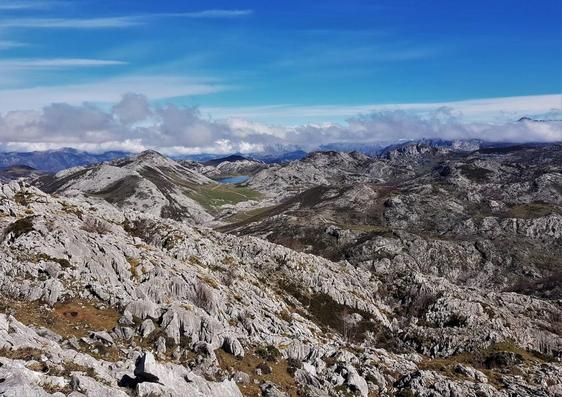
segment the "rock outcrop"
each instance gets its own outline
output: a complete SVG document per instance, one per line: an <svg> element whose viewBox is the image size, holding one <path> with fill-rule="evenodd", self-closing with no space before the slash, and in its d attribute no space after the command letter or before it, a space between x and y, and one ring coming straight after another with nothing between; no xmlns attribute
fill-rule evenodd
<svg viewBox="0 0 562 397"><path fill-rule="evenodd" d="M0 395L11 396L297 396L395 396L556 396L562 392L562 314L555 275L560 272L561 202L559 148L551 147L538 163L526 153L464 153L460 159L442 151L415 150L388 160L355 154L319 154L285 166L305 173L294 186L296 194L246 223L241 222L227 234L195 223L189 216L178 220L99 196L99 190L86 190L109 177L110 184L151 167L167 162L151 152L144 158L58 174L53 196L21 181L0 184ZM288 187L285 176L272 178L269 193ZM391 187L389 179L389 175L400 176ZM296 227L298 216L305 221Z"/></svg>

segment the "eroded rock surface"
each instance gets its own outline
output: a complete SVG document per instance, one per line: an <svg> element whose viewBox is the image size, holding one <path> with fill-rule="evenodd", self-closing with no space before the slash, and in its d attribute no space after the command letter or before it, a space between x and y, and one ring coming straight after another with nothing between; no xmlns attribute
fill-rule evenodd
<svg viewBox="0 0 562 397"><path fill-rule="evenodd" d="M315 255L316 251L275 244L257 236L230 234L113 204L93 194L73 194L65 189L53 196L19 181L0 185L0 395L13 396L241 396L352 396L557 396L562 392L560 305L556 285L513 287L516 281L542 280L561 268L555 257L560 249L560 214L551 209L560 204L558 151L551 152L538 171L522 159L518 178L496 177L496 172L508 172L505 158L494 155L482 165L482 154L466 155L458 167L446 159L451 170L444 172L440 163L448 153L415 148L377 160L355 154L325 160L316 155L293 167L323 169L335 161L334 170L308 178L298 199L282 203L282 211L267 220L269 227L288 225L289 209L333 211L346 205L355 207L356 214L373 207L372 219L385 219L384 229L365 231L317 218L308 226L322 230L346 255ZM399 189L382 188L353 173L358 169L383 178L387 167L404 178ZM462 173L467 162L498 171L485 176L490 183L473 183ZM467 203L489 204L490 212L476 218ZM539 200L549 205L547 212L529 212L526 206ZM427 178L445 178L446 186L426 187ZM429 221L442 215L444 230L435 229ZM333 185L355 177L349 189ZM524 173L534 174L534 182L520 182ZM523 207L509 207L517 200Z"/></svg>

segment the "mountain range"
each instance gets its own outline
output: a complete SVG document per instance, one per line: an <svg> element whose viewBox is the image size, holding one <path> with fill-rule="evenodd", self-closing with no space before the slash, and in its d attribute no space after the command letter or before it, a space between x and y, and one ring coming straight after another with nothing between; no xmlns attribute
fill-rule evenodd
<svg viewBox="0 0 562 397"><path fill-rule="evenodd" d="M385 147L378 155L333 150L309 153L299 160L269 164L256 158L232 157L205 163L172 159L154 151L44 174L25 171L23 177L0 185L0 396L169 396L311 396L454 396L465 397L558 396L562 391L562 144L472 146L428 141ZM246 176L240 183L223 183L224 177Z"/></svg>
<svg viewBox="0 0 562 397"><path fill-rule="evenodd" d="M132 156L132 153L120 151L110 151L102 153L91 153L69 148L65 148L57 150L38 151L30 152L0 152L0 169L12 166L28 166L40 171L57 172L68 168L107 161ZM464 151L472 151L484 147L494 147L511 146L515 144L504 142L487 142L475 139L463 140L422 139L414 141L391 142L374 144L362 143L339 143L320 145L317 151L331 151L348 152L355 151L369 155L379 155L394 148L413 143L418 143L436 147L441 147ZM236 153L229 155L207 153L192 155L184 155L172 156L176 160L190 160L205 163L217 163L230 156L238 156L257 160L270 164L286 162L302 159L309 153L296 145L271 145L258 152L244 154Z"/></svg>

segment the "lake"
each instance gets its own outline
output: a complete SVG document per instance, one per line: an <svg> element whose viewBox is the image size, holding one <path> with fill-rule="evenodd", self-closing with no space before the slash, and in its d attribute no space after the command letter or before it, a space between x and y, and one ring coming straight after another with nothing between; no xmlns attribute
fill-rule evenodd
<svg viewBox="0 0 562 397"><path fill-rule="evenodd" d="M249 179L249 176L236 176L232 177L229 177L215 180L219 183L224 184L237 184L245 182Z"/></svg>

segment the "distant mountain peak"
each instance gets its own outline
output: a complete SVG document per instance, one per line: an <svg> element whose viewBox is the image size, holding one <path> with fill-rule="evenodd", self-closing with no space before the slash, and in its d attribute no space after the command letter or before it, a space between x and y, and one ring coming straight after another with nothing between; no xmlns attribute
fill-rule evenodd
<svg viewBox="0 0 562 397"><path fill-rule="evenodd" d="M162 158L168 158L155 150L150 149L142 152L135 156L136 159L143 159Z"/></svg>
<svg viewBox="0 0 562 397"><path fill-rule="evenodd" d="M35 171L37 170L33 167L23 164L16 164L14 165L13 165L3 168L3 170L20 170Z"/></svg>
<svg viewBox="0 0 562 397"><path fill-rule="evenodd" d="M335 151L329 150L331 151L318 151L312 152L306 155L302 160L307 160L312 161L320 159L328 159L351 160L365 160L369 158L369 156L365 154L355 151L347 152Z"/></svg>
<svg viewBox="0 0 562 397"><path fill-rule="evenodd" d="M28 152L6 152L0 153L0 168L18 165L32 167L37 170L52 172L58 172L58 171L74 167L114 160L118 158L123 158L129 155L129 153L116 151L100 153L90 153L71 148L61 148L52 150Z"/></svg>
<svg viewBox="0 0 562 397"><path fill-rule="evenodd" d="M209 160L204 162L203 164L207 166L215 166L221 163L226 162L230 162L253 161L257 161L253 159L239 154L234 154L225 157Z"/></svg>
<svg viewBox="0 0 562 397"><path fill-rule="evenodd" d="M131 158L131 162L139 166L149 165L156 166L176 166L179 164L172 159L154 150L146 150Z"/></svg>

